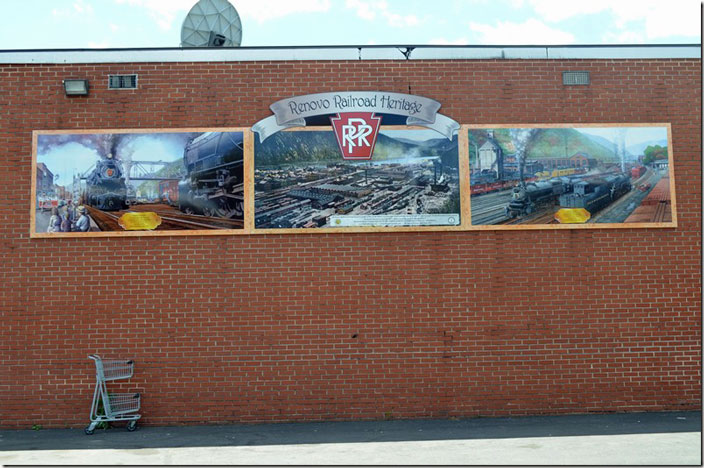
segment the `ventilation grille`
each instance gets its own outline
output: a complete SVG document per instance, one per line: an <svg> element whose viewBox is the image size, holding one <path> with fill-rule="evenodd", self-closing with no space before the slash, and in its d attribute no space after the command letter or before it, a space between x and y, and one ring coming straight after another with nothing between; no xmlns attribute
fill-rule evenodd
<svg viewBox="0 0 704 468"><path fill-rule="evenodd" d="M563 85L590 85L590 76L589 72L583 71L570 71L566 72L563 72Z"/></svg>
<svg viewBox="0 0 704 468"><path fill-rule="evenodd" d="M137 74L132 75L109 75L108 88L111 89L137 89Z"/></svg>

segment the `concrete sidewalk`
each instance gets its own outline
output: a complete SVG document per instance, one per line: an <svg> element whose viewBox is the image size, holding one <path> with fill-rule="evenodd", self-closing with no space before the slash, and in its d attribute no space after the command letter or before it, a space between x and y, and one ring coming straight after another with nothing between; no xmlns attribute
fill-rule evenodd
<svg viewBox="0 0 704 468"><path fill-rule="evenodd" d="M97 431L89 437L79 429L0 431L0 464L7 465L110 465L384 465L552 465L702 465L701 412L672 412L595 415L579 415L449 420L376 421L175 427L143 427L131 433L120 427Z"/></svg>

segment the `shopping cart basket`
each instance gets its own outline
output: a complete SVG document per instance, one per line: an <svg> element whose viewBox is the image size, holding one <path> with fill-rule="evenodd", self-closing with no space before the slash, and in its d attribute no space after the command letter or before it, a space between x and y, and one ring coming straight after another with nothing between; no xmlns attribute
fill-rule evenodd
<svg viewBox="0 0 704 468"><path fill-rule="evenodd" d="M140 408L140 393L111 393L107 391L106 381L130 378L133 374L134 362L130 360L103 360L96 354L87 356L95 362L96 370L96 383L92 403L90 417L91 424L85 428L85 433L89 435L93 434L96 427L100 422L119 421L127 421L127 431L135 431L138 418L142 416L136 413Z"/></svg>

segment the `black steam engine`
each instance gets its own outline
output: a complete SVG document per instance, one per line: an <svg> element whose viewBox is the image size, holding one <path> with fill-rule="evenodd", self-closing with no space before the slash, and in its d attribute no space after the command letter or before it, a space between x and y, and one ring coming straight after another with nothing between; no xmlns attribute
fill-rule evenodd
<svg viewBox="0 0 704 468"><path fill-rule="evenodd" d="M108 211L120 210L126 208L127 191L124 176L119 161L116 161L110 153L107 157L98 161L94 170L86 179L86 184L85 203L101 210Z"/></svg>
<svg viewBox="0 0 704 468"><path fill-rule="evenodd" d="M533 213L538 207L547 205L553 203L557 197L565 192L565 183L560 180L551 180L542 182L532 182L517 186L512 189L512 199L505 208L506 216L512 218Z"/></svg>
<svg viewBox="0 0 704 468"><path fill-rule="evenodd" d="M187 173L186 177L179 182L179 209L184 212L227 218L243 219L244 210L243 195L243 132L206 132L190 141L186 146L184 152L184 163Z"/></svg>
<svg viewBox="0 0 704 468"><path fill-rule="evenodd" d="M626 174L610 174L598 177L592 177L588 179L563 177L541 182L524 184L513 188L512 199L505 208L506 217L512 218L531 214L541 206L554 205L557 201L562 208L583 208L593 214L602 209L631 190L631 183L630 176Z"/></svg>
<svg viewBox="0 0 704 468"><path fill-rule="evenodd" d="M620 174L618 175L609 175L598 178L582 181L575 183L573 191L560 196L558 201L562 207L569 208L583 208L592 213L597 212L618 198L629 192L632 189L630 175Z"/></svg>

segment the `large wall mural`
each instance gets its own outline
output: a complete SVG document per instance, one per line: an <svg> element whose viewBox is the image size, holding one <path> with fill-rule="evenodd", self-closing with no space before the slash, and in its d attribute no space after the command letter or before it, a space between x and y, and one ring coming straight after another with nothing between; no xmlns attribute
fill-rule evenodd
<svg viewBox="0 0 704 468"><path fill-rule="evenodd" d="M677 227L671 130L669 124L460 125L437 112L441 104L427 98L394 93L352 92L344 94L327 93L293 98L272 104L273 115L248 128L212 128L62 131L34 131L32 164L31 237L248 234L265 233L552 229Z"/></svg>

